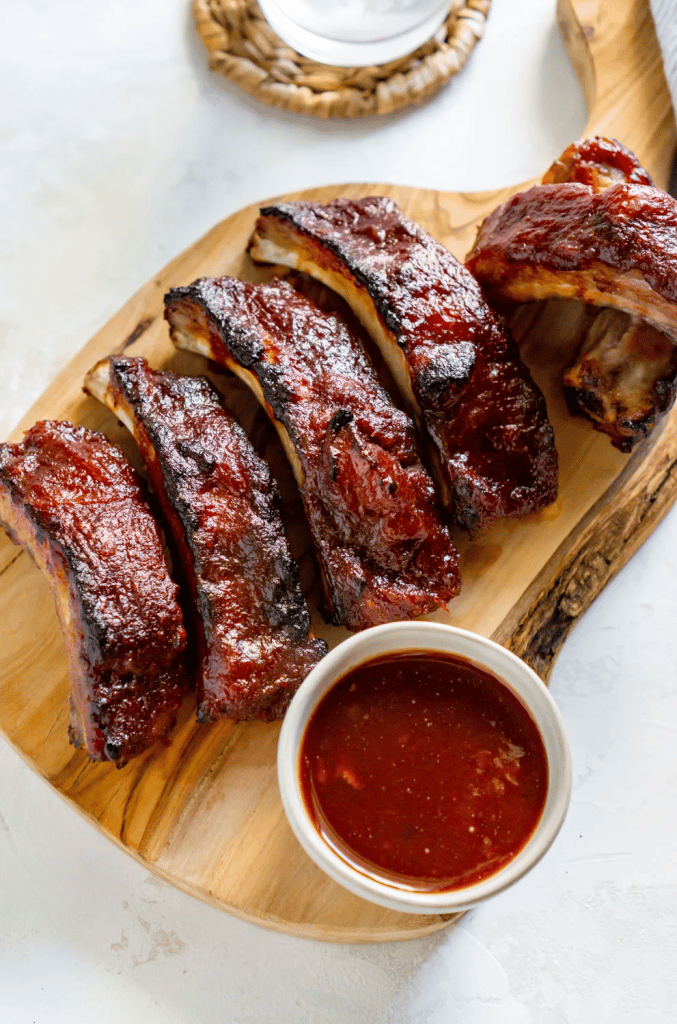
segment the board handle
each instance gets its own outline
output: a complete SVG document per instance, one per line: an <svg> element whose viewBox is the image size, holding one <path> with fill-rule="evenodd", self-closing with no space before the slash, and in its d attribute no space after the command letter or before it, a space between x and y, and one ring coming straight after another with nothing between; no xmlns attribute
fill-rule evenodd
<svg viewBox="0 0 677 1024"><path fill-rule="evenodd" d="M557 17L559 28L573 65L579 77L588 109L588 120L583 136L601 135L618 139L632 150L661 188L667 185L677 142L677 133L671 99L664 73L662 59L648 0L558 0Z"/></svg>
<svg viewBox="0 0 677 1024"><path fill-rule="evenodd" d="M573 537L567 538L491 637L523 658L546 681L569 632L595 598L635 552L677 500L677 405L652 436L639 446L610 490L590 510ZM668 184L677 138L674 114L648 0L558 0L558 22L568 52L580 79L589 113L583 137L601 135L617 139L634 152L661 188Z"/></svg>

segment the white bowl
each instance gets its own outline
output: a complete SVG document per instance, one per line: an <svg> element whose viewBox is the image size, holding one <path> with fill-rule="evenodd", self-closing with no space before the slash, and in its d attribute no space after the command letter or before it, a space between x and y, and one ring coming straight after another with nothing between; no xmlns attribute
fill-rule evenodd
<svg viewBox="0 0 677 1024"><path fill-rule="evenodd" d="M283 723L278 744L278 778L283 805L291 826L305 851L331 878L358 896L394 910L422 914L446 914L467 910L511 885L535 865L551 845L565 818L571 795L571 761L568 743L561 715L546 686L525 663L501 646L476 634L457 628L429 622L398 622L368 629L340 644L315 667L294 696ZM527 843L510 862L490 877L460 889L430 892L414 891L367 876L341 858L321 837L305 805L300 782L300 749L308 721L320 700L338 680L357 665L389 653L416 650L433 651L460 656L480 666L503 682L527 708L541 735L548 761L548 786L545 804L540 820Z"/></svg>

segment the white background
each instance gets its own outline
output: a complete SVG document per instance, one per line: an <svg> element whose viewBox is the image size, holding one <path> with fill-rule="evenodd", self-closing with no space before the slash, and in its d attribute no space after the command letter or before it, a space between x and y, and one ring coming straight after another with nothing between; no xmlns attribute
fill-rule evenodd
<svg viewBox="0 0 677 1024"><path fill-rule="evenodd" d="M575 772L573 803L564 829L543 862L519 885L436 936L397 944L332 946L271 933L208 907L154 878L80 819L0 739L0 1023L73 1024L93 1020L192 1024L649 1024L677 1021L677 671L677 510L662 524L575 629L558 661L550 686L570 730ZM4 3L1 13L0 197L0 437L8 432L57 371L142 283L215 223L244 204L305 186L344 181L390 182L472 191L513 184L537 174L585 127L582 95L555 28L554 0L494 0L486 34L463 73L425 107L378 119L324 123L267 109L208 72L185 0L122 0L116 3L36 0L30 5Z"/></svg>

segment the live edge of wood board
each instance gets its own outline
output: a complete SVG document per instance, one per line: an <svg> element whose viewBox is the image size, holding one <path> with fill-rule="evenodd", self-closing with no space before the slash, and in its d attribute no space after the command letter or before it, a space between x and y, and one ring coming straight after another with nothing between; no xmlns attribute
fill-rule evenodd
<svg viewBox="0 0 677 1024"><path fill-rule="evenodd" d="M121 770L91 762L67 743L68 682L64 647L48 584L29 559L3 535L0 539L0 618L4 627L0 656L0 726L9 741L43 778L102 832L162 878L221 909L274 930L321 940L355 942L400 940L439 930L454 918L404 915L361 901L328 879L303 853L286 821L278 795L275 765L278 726L262 724L197 726L192 704L187 700L168 746L159 745ZM448 610L432 617L489 635L522 656L545 680L569 629L665 514L676 498L677 429L675 412L630 456L622 455L584 421L568 416L555 373L536 359L532 369L547 398L560 458L560 495L554 507L525 521L501 523L476 543L460 542L464 589ZM583 135L602 134L617 138L632 149L661 186L667 182L675 144L674 121L648 4L639 0L559 0L559 24L589 105L589 120ZM84 373L98 359L116 350L145 355L154 366L205 373L203 361L173 351L162 316L162 297L167 288L202 276L230 273L257 280L261 275L243 253L258 209L252 205L219 224L142 288L64 369L19 425L13 440L39 418L62 418L103 431L139 461L117 421L81 391ZM456 194L373 183L320 188L303 193L308 198L388 194L462 260L470 247L478 221L524 184L492 193ZM513 325L518 336L528 328L532 352L539 336L559 337L569 329L575 312L552 303L518 310ZM251 404L223 378L216 377L243 418L257 427ZM334 645L345 633L319 625L319 631Z"/></svg>

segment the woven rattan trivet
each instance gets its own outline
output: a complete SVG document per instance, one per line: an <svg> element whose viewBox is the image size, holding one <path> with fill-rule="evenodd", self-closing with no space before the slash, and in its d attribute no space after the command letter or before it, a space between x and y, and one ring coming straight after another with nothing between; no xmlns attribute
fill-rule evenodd
<svg viewBox="0 0 677 1024"><path fill-rule="evenodd" d="M431 40L406 57L378 66L351 68L327 66L304 57L284 43L265 20L255 0L193 0L193 9L199 34L208 51L210 68L221 74L259 100L276 107L325 118L360 116L387 113L428 99L463 67L483 31L491 0L453 0L447 20Z"/></svg>

